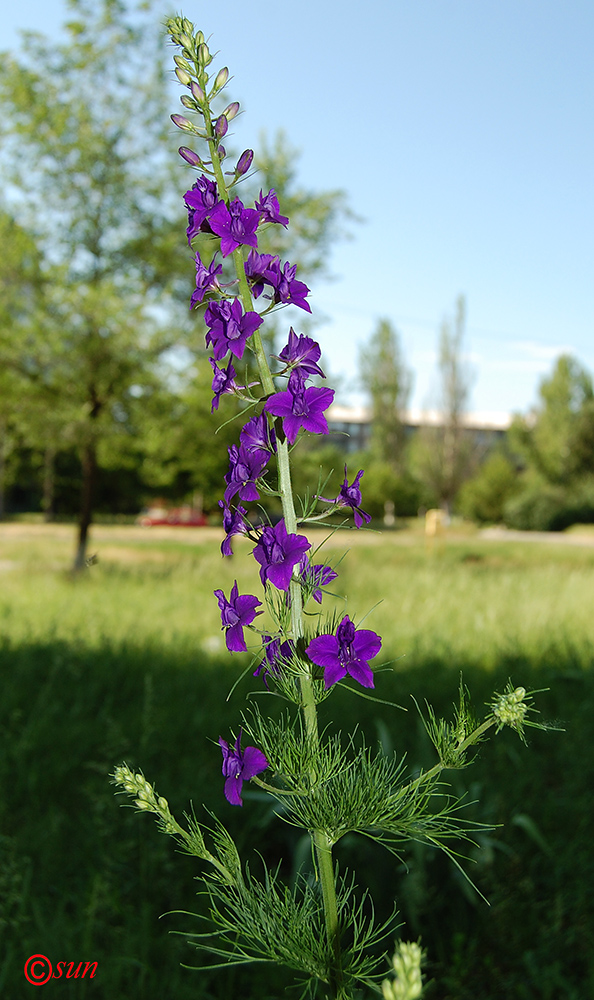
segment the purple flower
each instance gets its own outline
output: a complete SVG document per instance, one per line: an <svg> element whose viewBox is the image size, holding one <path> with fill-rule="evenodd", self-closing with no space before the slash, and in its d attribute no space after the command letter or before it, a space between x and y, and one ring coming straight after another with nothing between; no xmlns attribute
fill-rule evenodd
<svg viewBox="0 0 594 1000"><path fill-rule="evenodd" d="M362 497L359 485L364 470L360 470L351 485L348 484L347 467L345 464L345 478L340 490L339 494L336 498L331 500L320 496L318 499L324 502L334 504L338 507L351 507L353 511L355 526L359 529L364 522L368 524L371 520L371 516L360 507Z"/></svg>
<svg viewBox="0 0 594 1000"><path fill-rule="evenodd" d="M271 453L276 452L276 436L274 428L270 427L267 416L263 413L250 419L243 427L240 433L240 448L253 458L257 457L267 463Z"/></svg>
<svg viewBox="0 0 594 1000"><path fill-rule="evenodd" d="M222 271L222 264L215 264L215 257L211 262L207 268L203 263L198 251L195 255L196 271L196 288L192 295L190 307L192 309L198 304L202 302L207 292L212 289L217 289L220 287L217 277Z"/></svg>
<svg viewBox="0 0 594 1000"><path fill-rule="evenodd" d="M324 679L326 688L330 687L348 674L364 687L374 688L373 674L368 661L377 655L381 647L381 639L375 632L365 629L357 630L347 615L342 620L336 630L336 634L326 634L318 636L309 643L306 652L312 662L324 668Z"/></svg>
<svg viewBox="0 0 594 1000"><path fill-rule="evenodd" d="M251 284L252 291L254 298L258 298L262 294L265 285L270 285L275 291L280 275L280 262L279 257L269 254L260 254L253 249L249 251L247 259L245 263L245 273Z"/></svg>
<svg viewBox="0 0 594 1000"><path fill-rule="evenodd" d="M318 603L322 603L322 592L321 587L326 585L337 579L338 575L331 567L323 564L311 565L307 553L301 559L299 567L303 582L309 587L313 588L312 593L314 600Z"/></svg>
<svg viewBox="0 0 594 1000"><path fill-rule="evenodd" d="M237 197L228 207L222 200L211 213L209 220L212 231L221 237L221 253L226 257L241 245L249 245L257 248L257 240L256 231L259 221L259 213L254 209L246 209Z"/></svg>
<svg viewBox="0 0 594 1000"><path fill-rule="evenodd" d="M255 747L247 746L243 752L241 748L241 731L234 746L230 747L226 741L219 737L219 743L223 757L222 773L225 778L224 794L231 805L243 806L241 795L243 782L249 780L263 771L268 767L268 762L263 752Z"/></svg>
<svg viewBox="0 0 594 1000"><path fill-rule="evenodd" d="M278 357L287 367L291 366L292 370L306 377L310 375L326 376L317 363L321 356L321 350L319 344L305 335L296 335L291 327L287 344L280 353Z"/></svg>
<svg viewBox="0 0 594 1000"><path fill-rule="evenodd" d="M203 225L219 200L216 182L209 179L203 174L184 195L184 199L188 212L188 221L187 236L189 244L202 228L207 228Z"/></svg>
<svg viewBox="0 0 594 1000"><path fill-rule="evenodd" d="M248 511L242 506L238 505L234 510L222 501L218 501L223 513L223 526L226 536L221 545L221 552L223 556L232 556L231 537L236 534L246 534L250 529L250 525L245 521L244 516Z"/></svg>
<svg viewBox="0 0 594 1000"><path fill-rule="evenodd" d="M291 265L286 261L281 272L279 268L278 281L276 287L276 292L274 298L275 302L281 302L285 304L291 304L303 309L311 313L311 309L305 298L309 293L309 287L295 278L296 270L296 265Z"/></svg>
<svg viewBox="0 0 594 1000"><path fill-rule="evenodd" d="M255 609L262 604L255 596L249 595L239 596L237 580L234 584L228 601L222 590L215 590L213 594L217 597L221 613L222 627L226 629L225 641L229 651L246 651L247 649L243 633L243 628L249 626L260 613Z"/></svg>
<svg viewBox="0 0 594 1000"><path fill-rule="evenodd" d="M251 452L240 445L238 449L237 445L231 445L228 449L230 461L229 472L224 476L227 487L224 494L224 502L228 505L233 497L238 494L240 500L251 501L259 499L259 493L255 485L255 480L260 477L269 459L269 455L256 450Z"/></svg>
<svg viewBox="0 0 594 1000"><path fill-rule="evenodd" d="M226 369L219 368L213 359L209 359L213 372L212 390L214 394L211 407L211 413L218 409L221 394L232 393L237 389L235 381L236 372L230 360Z"/></svg>
<svg viewBox="0 0 594 1000"><path fill-rule="evenodd" d="M289 378L288 390L274 394L269 398L264 407L267 411L282 418L284 432L290 443L294 443L301 428L311 432L327 434L329 430L326 418L323 413L332 403L334 396L334 390L314 387L305 388L305 380L299 373L293 372Z"/></svg>
<svg viewBox="0 0 594 1000"><path fill-rule="evenodd" d="M262 318L255 312L244 313L239 299L235 298L231 301L210 302L205 312L205 321L209 329L206 335L206 345L212 344L215 360L222 360L229 351L238 358L242 359L247 341L263 322Z"/></svg>
<svg viewBox="0 0 594 1000"><path fill-rule="evenodd" d="M273 527L265 526L262 530L260 540L253 550L253 555L260 564L260 575L263 586L268 581L272 582L279 590L288 591L291 580L294 566L299 563L305 551L310 548L310 543L305 536L287 533L284 518Z"/></svg>
<svg viewBox="0 0 594 1000"><path fill-rule="evenodd" d="M255 201L256 208L261 214L261 218L263 222L270 222L282 224L286 229L289 221L288 217L280 215L280 206L276 195L274 189L271 189L265 197L260 189L260 198Z"/></svg>
<svg viewBox="0 0 594 1000"><path fill-rule="evenodd" d="M291 645L288 641L281 643L281 640L268 635L263 635L262 638L264 646L264 658L253 673L253 676L259 677L261 673L265 684L268 689L267 676L269 675L278 676L281 668L279 661L283 658L288 659L292 653Z"/></svg>

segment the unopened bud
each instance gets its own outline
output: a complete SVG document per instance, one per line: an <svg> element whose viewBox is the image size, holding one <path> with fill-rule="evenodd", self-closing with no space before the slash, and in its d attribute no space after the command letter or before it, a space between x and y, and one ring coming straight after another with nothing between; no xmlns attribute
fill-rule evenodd
<svg viewBox="0 0 594 1000"><path fill-rule="evenodd" d="M224 114L218 117L214 125L214 129L215 135L219 138L224 137L227 132L228 128L228 120Z"/></svg>
<svg viewBox="0 0 594 1000"><path fill-rule="evenodd" d="M201 160L199 156L194 151L189 148L181 146L178 151L180 155L188 163L193 166L201 166Z"/></svg>
<svg viewBox="0 0 594 1000"><path fill-rule="evenodd" d="M180 102L183 106L189 110L194 111L196 110L196 102L188 95L180 95Z"/></svg>
<svg viewBox="0 0 594 1000"><path fill-rule="evenodd" d="M178 114L172 114L170 117L173 123L179 128L183 130L195 132L194 127L190 121L184 117Z"/></svg>
<svg viewBox="0 0 594 1000"><path fill-rule="evenodd" d="M188 71L190 70L190 66L188 62L180 56L176 54L174 57L174 61L176 65L181 69Z"/></svg>
<svg viewBox="0 0 594 1000"><path fill-rule="evenodd" d="M168 810L168 803L167 799L163 797L159 797L158 800L158 805L161 810L166 811Z"/></svg>
<svg viewBox="0 0 594 1000"><path fill-rule="evenodd" d="M181 19L181 27L184 33L188 35L192 35L193 27L192 23L186 18Z"/></svg>
<svg viewBox="0 0 594 1000"><path fill-rule="evenodd" d="M204 34L200 29L196 34L195 38L196 40L196 44L199 45L203 43L204 41Z"/></svg>
<svg viewBox="0 0 594 1000"><path fill-rule="evenodd" d="M241 176L248 172L252 164L254 155L253 150L247 148L241 155L237 163L235 170L237 176Z"/></svg>
<svg viewBox="0 0 594 1000"><path fill-rule="evenodd" d="M140 799L136 799L134 803L138 808L146 810L150 809L151 807L150 803Z"/></svg>
<svg viewBox="0 0 594 1000"><path fill-rule="evenodd" d="M207 44L203 42L203 43L198 46L197 54L198 60L202 66L208 65L212 60L209 49Z"/></svg>
<svg viewBox="0 0 594 1000"><path fill-rule="evenodd" d="M175 74L182 85L189 86L191 78L188 72L184 69L177 66L175 70Z"/></svg>
<svg viewBox="0 0 594 1000"><path fill-rule="evenodd" d="M192 47L192 40L189 34L185 32L179 35L179 44L183 46L184 49L191 51Z"/></svg>
<svg viewBox="0 0 594 1000"><path fill-rule="evenodd" d="M226 150L224 146L223 145L219 145L217 149L217 154L220 160L223 160L226 156Z"/></svg>
<svg viewBox="0 0 594 1000"><path fill-rule="evenodd" d="M236 116L240 109L240 104L237 102L233 102L224 110L223 114L229 122Z"/></svg>
<svg viewBox="0 0 594 1000"><path fill-rule="evenodd" d="M214 90L217 92L223 88L226 84L228 80L229 76L229 71L227 67L225 67L219 71L215 80L214 86Z"/></svg>
<svg viewBox="0 0 594 1000"><path fill-rule="evenodd" d="M196 81L192 81L190 85L190 89L193 96L198 102L203 103L205 102L205 94L203 90Z"/></svg>

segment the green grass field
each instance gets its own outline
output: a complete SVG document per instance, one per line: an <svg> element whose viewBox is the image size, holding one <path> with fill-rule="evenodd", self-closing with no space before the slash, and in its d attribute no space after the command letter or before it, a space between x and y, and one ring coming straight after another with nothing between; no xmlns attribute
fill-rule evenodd
<svg viewBox="0 0 594 1000"><path fill-rule="evenodd" d="M91 550L99 560L81 579L67 573L74 546L74 528L15 523L0 526L0 994L18 1000L36 989L24 980L23 964L36 951L57 960L99 961L95 980L68 982L67 996L135 1000L243 997L263 1000L284 995L284 974L248 968L214 973L188 972L179 963L198 964L194 950L169 930L194 931L196 918L159 915L172 910L196 911L194 861L179 855L148 819L118 808L107 775L123 759L143 769L179 815L190 803L215 809L248 854L256 847L290 876L304 850L299 836L247 796L244 810L233 810L223 799L217 738L237 726L248 690L259 684L248 675L227 702L228 692L250 658L226 653L213 588L228 590L236 577L243 591L259 593L259 582L248 544L240 538L233 560L221 560L215 529L147 529L102 525L94 529ZM401 865L368 844L346 838L339 851L340 864L357 867L360 885L370 884L382 913L397 897L407 936L422 936L429 953L434 1000L579 999L594 994L593 862L591 849L594 755L592 751L594 545L491 540L467 531L452 534L431 553L417 529L384 534L337 532L322 551L326 562L341 562L334 600L352 616L383 635L385 668L376 679L377 696L408 707L406 713L340 692L323 706L346 732L360 726L370 739L407 754L411 769L434 762L410 694L449 714L462 670L480 714L484 701L511 676L515 684L551 688L538 701L543 717L561 721L565 733L535 733L526 749L509 730L484 746L474 766L455 775L456 788L468 788L473 818L498 826L473 853L471 875L492 906L486 906L446 860L425 848L412 848Z"/></svg>

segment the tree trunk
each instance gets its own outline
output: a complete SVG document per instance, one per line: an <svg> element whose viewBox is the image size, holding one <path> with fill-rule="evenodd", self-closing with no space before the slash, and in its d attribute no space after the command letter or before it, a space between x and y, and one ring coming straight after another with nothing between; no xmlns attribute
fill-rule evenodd
<svg viewBox="0 0 594 1000"><path fill-rule="evenodd" d="M74 573L83 570L86 566L89 529L92 522L92 515L97 473L96 448L94 442L89 442L83 446L81 462L82 468L81 500L78 530L78 543L73 568Z"/></svg>
<svg viewBox="0 0 594 1000"><path fill-rule="evenodd" d="M47 444L44 452L43 481L42 508L44 515L44 521L48 523L53 521L55 513L54 509L55 491L55 465L56 449L53 444Z"/></svg>

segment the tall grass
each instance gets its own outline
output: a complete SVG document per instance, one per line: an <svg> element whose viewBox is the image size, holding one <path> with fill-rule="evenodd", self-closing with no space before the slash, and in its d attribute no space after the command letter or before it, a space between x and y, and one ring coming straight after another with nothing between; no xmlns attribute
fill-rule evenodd
<svg viewBox="0 0 594 1000"><path fill-rule="evenodd" d="M217 539L198 532L159 537L131 529L100 528L95 534L99 560L83 580L69 577L70 535L62 526L54 531L0 532L0 933L0 995L15 1000L28 995L22 969L28 955L39 951L54 960L99 961L96 979L69 983L68 996L135 1000L243 997L263 1000L284 995L283 976L256 969L197 974L180 968L179 963L198 964L192 948L168 930L197 930L195 918L158 916L170 910L199 910L193 887L194 861L176 854L148 820L118 808L106 775L122 759L142 767L179 815L189 806L215 808L242 845L258 846L270 864L281 858L288 878L303 853L290 828L249 808L232 810L221 796L220 756L212 742L236 724L249 684L246 677L227 704L226 694L250 658L224 654L213 588L228 589L236 576L243 589L254 590L254 563L242 542L233 560L221 562ZM384 595L366 622L381 634L392 669L377 677L377 694L410 708L404 712L342 694L337 702L342 729L360 728L390 751L407 749L410 768L432 764L431 752L409 694L449 713L461 670L478 706L511 675L516 683L552 689L538 700L544 716L562 720L566 733L536 734L527 750L508 731L484 747L474 766L454 778L468 790L475 818L497 826L472 853L471 876L492 905L488 908L448 862L427 848L408 851L401 864L370 846L363 849L362 884L372 883L379 907L388 912L396 895L409 937L421 933L431 958L435 1000L580 999L594 994L591 819L594 760L591 744L594 698L591 611L594 577L594 549L514 545L459 538L430 555L412 534L389 535L334 535L327 552L330 558L352 544L337 581L350 595L349 613L364 614ZM341 866L351 863L351 841L346 837L339 850Z"/></svg>

